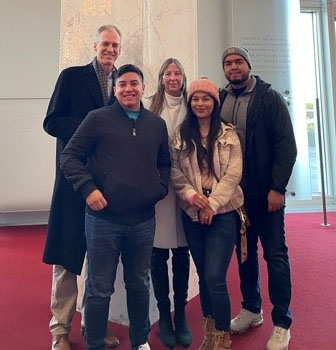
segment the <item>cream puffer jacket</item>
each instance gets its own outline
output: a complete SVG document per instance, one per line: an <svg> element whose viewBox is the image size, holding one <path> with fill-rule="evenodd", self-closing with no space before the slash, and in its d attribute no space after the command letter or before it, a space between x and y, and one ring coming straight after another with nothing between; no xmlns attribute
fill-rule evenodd
<svg viewBox="0 0 336 350"><path fill-rule="evenodd" d="M214 176L211 194L209 197L209 203L215 215L232 211L242 206L244 200L242 190L239 185L242 174L242 153L239 139L235 130L231 127L222 123L222 132L215 142L214 159L214 170L219 182ZM180 206L190 217L194 221L198 221L198 208L190 204L189 200L195 193L202 193L201 179L201 175L197 160L196 148L188 157L186 154L186 145L184 144L181 151L181 141L179 129L175 133L170 144L172 165L171 170L171 180L175 190L180 199Z"/></svg>

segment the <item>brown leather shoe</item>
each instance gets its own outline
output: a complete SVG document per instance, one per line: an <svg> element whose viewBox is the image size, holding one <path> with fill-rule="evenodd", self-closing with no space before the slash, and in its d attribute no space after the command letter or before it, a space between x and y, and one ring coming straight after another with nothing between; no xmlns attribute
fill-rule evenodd
<svg viewBox="0 0 336 350"><path fill-rule="evenodd" d="M54 335L52 338L52 350L71 350L71 346L69 340L68 334L62 334L58 335Z"/></svg>
<svg viewBox="0 0 336 350"><path fill-rule="evenodd" d="M112 333L108 333L104 340L106 348L113 348L119 345L120 343L119 339L113 334Z"/></svg>
<svg viewBox="0 0 336 350"><path fill-rule="evenodd" d="M106 348L112 348L117 347L120 343L119 339L113 334L112 333L108 333L104 340ZM81 326L80 331L81 334L84 338L85 334L85 327L83 326Z"/></svg>

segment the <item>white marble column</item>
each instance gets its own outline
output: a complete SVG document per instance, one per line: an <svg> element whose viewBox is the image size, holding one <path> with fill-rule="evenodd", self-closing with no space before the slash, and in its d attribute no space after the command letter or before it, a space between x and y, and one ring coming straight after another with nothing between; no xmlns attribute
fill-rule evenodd
<svg viewBox="0 0 336 350"><path fill-rule="evenodd" d="M192 0L62 0L60 69L75 65L81 65L91 61L94 56L93 46L94 36L98 27L105 24L114 24L122 31L122 52L117 62L117 66L127 63L137 64L144 72L146 88L145 95L151 95L155 90L158 72L161 65L166 58L171 57L178 58L184 66L188 79L195 79L197 70L197 37L196 33L197 1ZM115 285L115 292L112 298L109 319L124 324L128 323L126 308L126 298L122 274L122 266L120 262ZM189 299L198 293L198 280L193 263L192 263L190 280ZM155 322L158 317L155 300L152 292L150 312L151 321ZM83 279L79 279L80 294L79 299L83 294Z"/></svg>

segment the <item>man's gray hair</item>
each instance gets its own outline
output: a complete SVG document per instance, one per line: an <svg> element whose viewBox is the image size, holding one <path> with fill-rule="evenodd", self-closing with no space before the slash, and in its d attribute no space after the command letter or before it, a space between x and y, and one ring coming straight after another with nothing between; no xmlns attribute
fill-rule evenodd
<svg viewBox="0 0 336 350"><path fill-rule="evenodd" d="M117 32L120 38L120 42L122 38L122 35L120 30L119 30L117 26L113 25L103 25L99 27L96 34L95 42L98 42L99 40L100 35L103 31L116 32Z"/></svg>

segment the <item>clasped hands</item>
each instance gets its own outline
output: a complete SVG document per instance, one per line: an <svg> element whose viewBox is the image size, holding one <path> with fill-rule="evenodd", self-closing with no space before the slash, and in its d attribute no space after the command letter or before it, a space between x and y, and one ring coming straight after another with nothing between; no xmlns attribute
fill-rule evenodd
<svg viewBox="0 0 336 350"><path fill-rule="evenodd" d="M193 198L193 200L192 204L198 208L199 208L199 210L198 214L199 220L202 225L206 224L207 225L211 225L214 214L214 212L211 208L209 204L208 198L203 194L201 193L196 193Z"/></svg>

